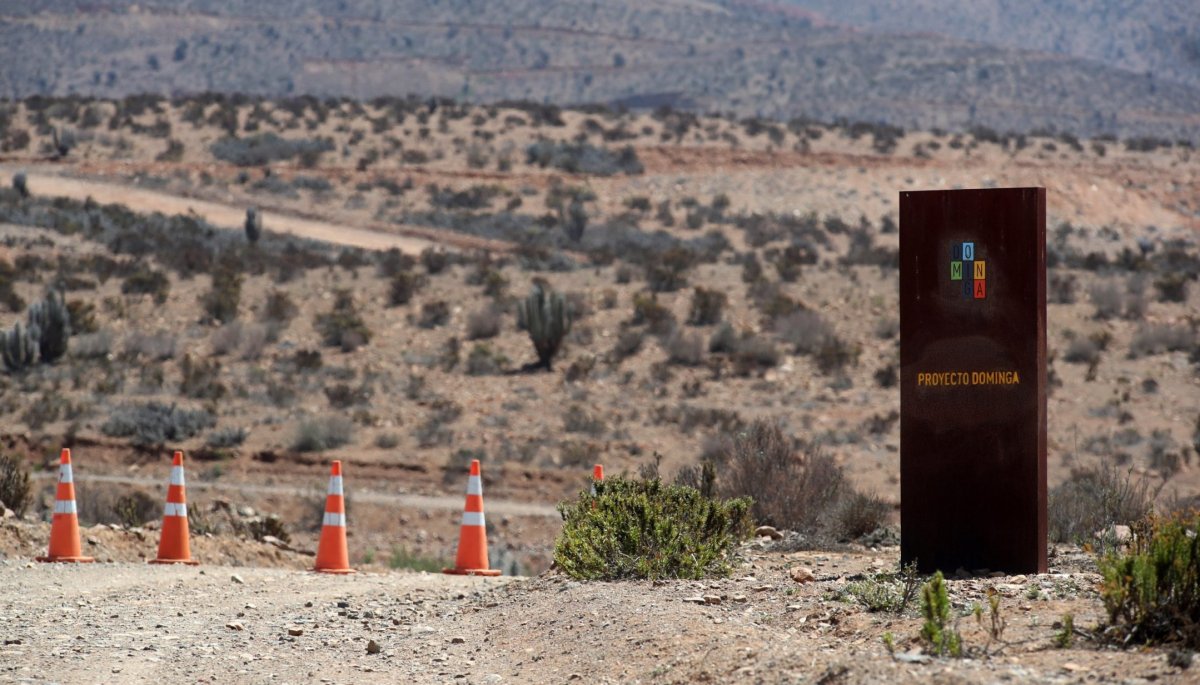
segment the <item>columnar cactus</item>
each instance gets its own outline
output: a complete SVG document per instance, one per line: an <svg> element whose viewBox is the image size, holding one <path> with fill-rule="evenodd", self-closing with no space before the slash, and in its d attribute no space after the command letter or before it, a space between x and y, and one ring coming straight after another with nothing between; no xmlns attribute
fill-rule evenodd
<svg viewBox="0 0 1200 685"><path fill-rule="evenodd" d="M256 244L261 236L262 230L262 217L254 207L249 207L246 212L246 216L244 224L244 228L247 239L251 244Z"/></svg>
<svg viewBox="0 0 1200 685"><path fill-rule="evenodd" d="M52 363L60 358L66 353L71 332L69 311L62 296L50 291L44 300L31 305L28 314L29 331L36 341L42 362Z"/></svg>
<svg viewBox="0 0 1200 685"><path fill-rule="evenodd" d="M12 178L12 186L22 198L26 198L30 197L30 193L28 189L26 172L20 171L15 174Z"/></svg>
<svg viewBox="0 0 1200 685"><path fill-rule="evenodd" d="M571 328L571 319L565 299L562 294L549 290L541 283L535 283L533 290L527 298L518 304L518 326L527 329L538 356L537 368L552 370L552 361L560 349L563 340Z"/></svg>
<svg viewBox="0 0 1200 685"><path fill-rule="evenodd" d="M7 369L12 372L22 371L34 363L37 349L37 343L28 329L23 328L18 321L10 331L0 333L0 354Z"/></svg>

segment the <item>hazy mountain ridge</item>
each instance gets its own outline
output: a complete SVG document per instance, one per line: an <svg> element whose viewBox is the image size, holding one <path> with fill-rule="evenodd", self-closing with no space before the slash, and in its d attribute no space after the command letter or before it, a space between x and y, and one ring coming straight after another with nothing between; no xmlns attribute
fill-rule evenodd
<svg viewBox="0 0 1200 685"><path fill-rule="evenodd" d="M414 93L476 100L528 99L558 103L620 102L651 106L663 103L748 116L841 118L883 121L906 127L964 129L979 125L1001 130L1055 129L1079 134L1200 138L1200 87L1169 82L1067 56L992 47L934 35L876 34L823 25L800 9L739 2L641 5L624 0L589 3L525 3L340 2L297 0L243 8L225 0L95 4L60 0L43 4L36 13L15 8L0 20L0 50L10 67L0 74L0 94L8 97L76 93L113 97L138 92L241 92L271 96L303 93L360 97Z"/></svg>
<svg viewBox="0 0 1200 685"><path fill-rule="evenodd" d="M1190 85L1200 85L1200 6L1188 0L1158 0L1154 2L1097 2L1081 3L1058 0L976 0L966 5L948 0L867 0L851 3L832 0L784 0L829 22L880 32L926 31L1005 47L1053 52L1100 61L1116 67Z"/></svg>

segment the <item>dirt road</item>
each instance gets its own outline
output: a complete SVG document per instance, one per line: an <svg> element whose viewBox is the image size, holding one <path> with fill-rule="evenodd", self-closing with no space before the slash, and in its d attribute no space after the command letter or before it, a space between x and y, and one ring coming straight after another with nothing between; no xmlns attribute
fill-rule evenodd
<svg viewBox="0 0 1200 685"><path fill-rule="evenodd" d="M91 197L102 203L118 203L140 212L159 212L172 215L179 214L199 216L215 226L240 230L245 220L245 208L123 185L33 172L27 172L28 185L32 194L44 196L58 196L81 200ZM436 243L417 237L404 236L312 219L264 211L264 229L270 231L338 244L375 250L397 248L407 253L416 254ZM0 175L9 175L17 169L0 167Z"/></svg>
<svg viewBox="0 0 1200 685"><path fill-rule="evenodd" d="M757 552L757 543L745 549L746 562L731 578L702 581L578 582L553 574L538 579L470 578L405 572L332 577L296 570L207 566L184 568L125 563L66 566L36 564L20 556L0 560L0 682L129 683L235 682L240 683L743 683L987 683L1188 682L1192 674L1169 662L1166 650L1108 650L1080 637L1067 649L1054 648L1055 622L1069 612L1078 627L1091 628L1103 620L1104 609L1094 589L1098 576L1064 561L1088 559L1083 552L1055 558L1064 567L1045 575L951 580L948 584L969 659L934 658L922 653L916 610L898 614L870 611L840 595L849 580L896 565L898 553ZM970 618L970 607L985 600L989 588L999 592L1008 629L996 638ZM799 584L791 575L796 566L810 567L816 579ZM896 654L890 654L881 636L893 634Z"/></svg>
<svg viewBox="0 0 1200 685"><path fill-rule="evenodd" d="M453 617L486 601L511 578L486 579L424 574L330 576L278 569L193 567L150 568L136 564L0 566L0 587L23 587L21 593L5 592L0 607L0 682L122 683L131 682L299 683L304 682L439 682L465 672L473 683L496 682L474 667L471 655L480 642L452 643ZM436 643L443 654L416 660L412 651ZM392 642L401 634L415 643L400 651ZM367 653L370 639L385 647L377 654Z"/></svg>
<svg viewBox="0 0 1200 685"><path fill-rule="evenodd" d="M349 490L356 502L387 505L418 510L462 511L463 496L435 496L382 492L360 489ZM242 495L270 495L303 498L311 496L314 489L295 486L203 481L192 479L187 484L190 490L210 490L217 493L236 493ZM492 514L518 516L537 516L559 519L560 515L554 506L541 504L509 501L489 498L486 504L486 511ZM80 473L73 478L80 483L96 482L147 488L161 488L163 484L162 478L137 477ZM53 481L58 476L51 472L40 472L31 475L34 480Z"/></svg>

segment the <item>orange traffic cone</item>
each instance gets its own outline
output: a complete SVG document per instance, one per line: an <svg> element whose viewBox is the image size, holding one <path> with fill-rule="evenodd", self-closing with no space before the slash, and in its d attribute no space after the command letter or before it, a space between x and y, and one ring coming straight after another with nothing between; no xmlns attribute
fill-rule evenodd
<svg viewBox="0 0 1200 685"><path fill-rule="evenodd" d="M94 558L82 556L80 536L74 492L70 450L65 448L61 451L59 476L48 551L47 556L35 558L40 562L64 562L87 563L93 562Z"/></svg>
<svg viewBox="0 0 1200 685"><path fill-rule="evenodd" d="M333 461L328 489L322 530L313 571L336 574L348 574L357 572L349 567L346 533L346 521L341 461Z"/></svg>
<svg viewBox="0 0 1200 685"><path fill-rule="evenodd" d="M199 563L190 557L190 535L187 512L182 451L176 451L174 455L166 501L157 558L147 562L153 564L182 564L195 565Z"/></svg>
<svg viewBox="0 0 1200 685"><path fill-rule="evenodd" d="M596 487L596 483L604 480L603 466L597 463L593 468L592 482L591 487L591 493L593 496L597 494Z"/></svg>
<svg viewBox="0 0 1200 685"><path fill-rule="evenodd" d="M501 570L488 569L488 555L479 460L471 461L465 506L460 531L460 537L454 569L443 569L445 574L495 576L501 575Z"/></svg>

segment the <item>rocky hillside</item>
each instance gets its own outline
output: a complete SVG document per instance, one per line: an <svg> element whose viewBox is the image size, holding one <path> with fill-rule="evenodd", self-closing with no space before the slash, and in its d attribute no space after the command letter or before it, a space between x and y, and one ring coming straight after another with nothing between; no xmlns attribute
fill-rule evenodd
<svg viewBox="0 0 1200 685"><path fill-rule="evenodd" d="M1082 135L1106 134L1196 139L1200 130L1200 88L1193 81L1147 78L1143 73L1072 56L1019 49L1042 44L995 47L927 33L913 36L914 25L887 26L907 33L869 33L827 24L796 8L741 2L644 4L621 0L592 3L554 3L538 0L509 3L408 1L388 3L293 0L249 7L226 0L90 3L62 0L28 8L9 7L0 14L0 52L7 66L0 76L0 96L82 93L103 96L211 91L276 95L342 95L363 98L411 93L484 101L523 99L560 104L602 102L652 108L662 104L748 116L881 121L904 127L1028 131L1047 128Z"/></svg>
<svg viewBox="0 0 1200 685"><path fill-rule="evenodd" d="M967 4L945 0L869 0L850 3L831 0L787 0L792 4L813 12L815 19L878 32L910 32L935 33L962 39L1012 48L1043 51L1086 58L1162 80L1200 86L1200 16L1194 3L1187 0L1164 0L1153 2L1104 2L1084 3L1038 0L981 0Z"/></svg>

